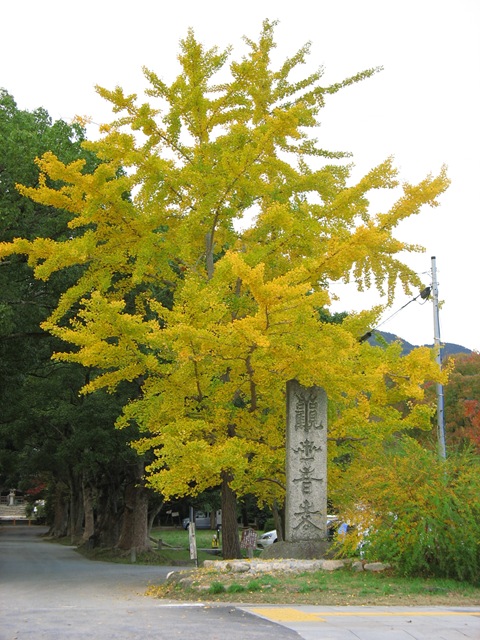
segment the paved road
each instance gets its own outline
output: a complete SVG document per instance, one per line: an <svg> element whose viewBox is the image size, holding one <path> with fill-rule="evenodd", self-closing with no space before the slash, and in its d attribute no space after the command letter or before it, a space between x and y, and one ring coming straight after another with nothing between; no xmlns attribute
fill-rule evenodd
<svg viewBox="0 0 480 640"><path fill-rule="evenodd" d="M299 640L296 632L231 606L180 605L166 602L143 595L149 584L159 584L173 567L138 566L89 561L75 552L73 548L47 542L40 537L45 528L18 526L0 526L0 640L158 640L178 638L197 640Z"/></svg>
<svg viewBox="0 0 480 640"><path fill-rule="evenodd" d="M416 607L325 607L315 606L269 607L258 606L245 608L249 613L254 613L271 621L275 621L295 631L306 640L480 640L480 608Z"/></svg>
<svg viewBox="0 0 480 640"><path fill-rule="evenodd" d="M194 640L354 640L480 640L480 608L439 608L282 606L256 606L210 605L203 603L185 605L157 600L143 595L149 583L159 584L172 568L123 565L88 561L71 548L45 542L40 536L44 529L16 525L0 527L0 640L159 640L190 637Z"/></svg>

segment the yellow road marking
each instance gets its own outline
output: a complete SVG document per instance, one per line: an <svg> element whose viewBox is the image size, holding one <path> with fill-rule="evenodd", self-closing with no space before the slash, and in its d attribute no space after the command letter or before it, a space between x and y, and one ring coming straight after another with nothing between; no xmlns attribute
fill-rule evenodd
<svg viewBox="0 0 480 640"><path fill-rule="evenodd" d="M256 608L250 610L254 613L277 621L286 622L317 621L325 621L319 617L319 614L307 612L292 608Z"/></svg>
<svg viewBox="0 0 480 640"><path fill-rule="evenodd" d="M378 612L321 612L321 615L326 616L336 616L340 617L345 616L377 617L384 616L388 617L397 616L421 617L424 616L458 616L469 615L480 616L480 611L443 611L414 611L390 612L386 611Z"/></svg>
<svg viewBox="0 0 480 640"><path fill-rule="evenodd" d="M409 611L391 612L387 611L371 612L351 611L353 612L334 612L322 611L317 613L304 611L288 607L283 608L255 608L249 609L252 613L263 616L275 621L284 622L306 622L310 621L325 622L325 617L425 617L432 616L436 617L445 616L463 616L467 615L480 616L480 611L414 611L416 612Z"/></svg>

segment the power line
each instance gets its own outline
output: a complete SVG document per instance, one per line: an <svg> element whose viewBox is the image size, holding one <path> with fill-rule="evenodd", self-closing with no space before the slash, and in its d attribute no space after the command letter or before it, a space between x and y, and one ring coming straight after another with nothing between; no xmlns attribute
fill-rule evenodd
<svg viewBox="0 0 480 640"><path fill-rule="evenodd" d="M390 320L396 315L410 304L420 298L426 301L429 297L432 290L431 286L427 286L416 296L410 300L400 308L380 323L375 327L369 330L369 331L359 338L359 342L363 342L367 340L372 336L373 332L377 330L384 324Z"/></svg>

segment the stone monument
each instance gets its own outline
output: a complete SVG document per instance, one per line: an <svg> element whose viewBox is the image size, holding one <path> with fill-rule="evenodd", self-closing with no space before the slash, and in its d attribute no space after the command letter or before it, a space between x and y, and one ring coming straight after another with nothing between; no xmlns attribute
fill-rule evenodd
<svg viewBox="0 0 480 640"><path fill-rule="evenodd" d="M286 479L285 524L285 540L269 546L262 552L262 557L272 559L280 558L309 559L328 558L332 557L331 541L327 540L327 395L321 387L304 387L295 380L287 382Z"/></svg>
<svg viewBox="0 0 480 640"><path fill-rule="evenodd" d="M287 426L286 449L286 472L287 488L286 493L285 542L290 543L309 541L324 541L327 536L327 395L321 387L302 387L297 380L292 380L287 383Z"/></svg>

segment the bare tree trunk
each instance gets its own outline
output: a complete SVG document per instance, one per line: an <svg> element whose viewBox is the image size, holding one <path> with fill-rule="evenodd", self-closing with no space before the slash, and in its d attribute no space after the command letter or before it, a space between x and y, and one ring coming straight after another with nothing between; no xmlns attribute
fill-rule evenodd
<svg viewBox="0 0 480 640"><path fill-rule="evenodd" d="M94 535L94 519L93 496L93 490L90 484L85 483L83 487L84 520L84 528L83 535L81 540L81 544L87 543Z"/></svg>
<svg viewBox="0 0 480 640"><path fill-rule="evenodd" d="M119 484L112 481L98 487L98 503L97 518L95 524L95 545L107 547L113 547L117 544L119 535L119 523L120 517L118 511L118 505L120 501L119 490Z"/></svg>
<svg viewBox="0 0 480 640"><path fill-rule="evenodd" d="M237 502L236 495L229 485L229 482L232 478L230 474L223 471L222 476L221 497L222 495L222 542L223 558L228 559L241 558L241 554L237 516Z"/></svg>
<svg viewBox="0 0 480 640"><path fill-rule="evenodd" d="M282 519L278 508L278 504L276 500L275 500L272 507L273 518L274 520L275 528L277 532L277 537L278 541L284 541L283 532Z"/></svg>
<svg viewBox="0 0 480 640"><path fill-rule="evenodd" d="M72 544L76 544L82 538L83 532L84 513L82 492L81 491L71 498L70 523L70 536Z"/></svg>
<svg viewBox="0 0 480 640"><path fill-rule="evenodd" d="M164 505L164 501L162 500L161 502L152 507L149 500L148 524L147 525L148 536L150 537L153 526L155 519L160 512Z"/></svg>
<svg viewBox="0 0 480 640"><path fill-rule="evenodd" d="M120 549L127 550L135 549L138 552L150 550L151 546L149 539L148 520L148 493L143 483L144 464L141 459L136 466L134 471L134 475L131 481L127 486L125 492L125 506L122 521L122 527L118 542L116 546Z"/></svg>
<svg viewBox="0 0 480 640"><path fill-rule="evenodd" d="M54 519L48 535L58 538L67 536L69 509L69 503L67 485L62 482L57 482L55 486L54 503Z"/></svg>
<svg viewBox="0 0 480 640"><path fill-rule="evenodd" d="M70 499L69 522L68 526L70 539L72 544L77 543L82 538L83 530L84 511L83 500L83 491L78 477L72 473L70 476Z"/></svg>

